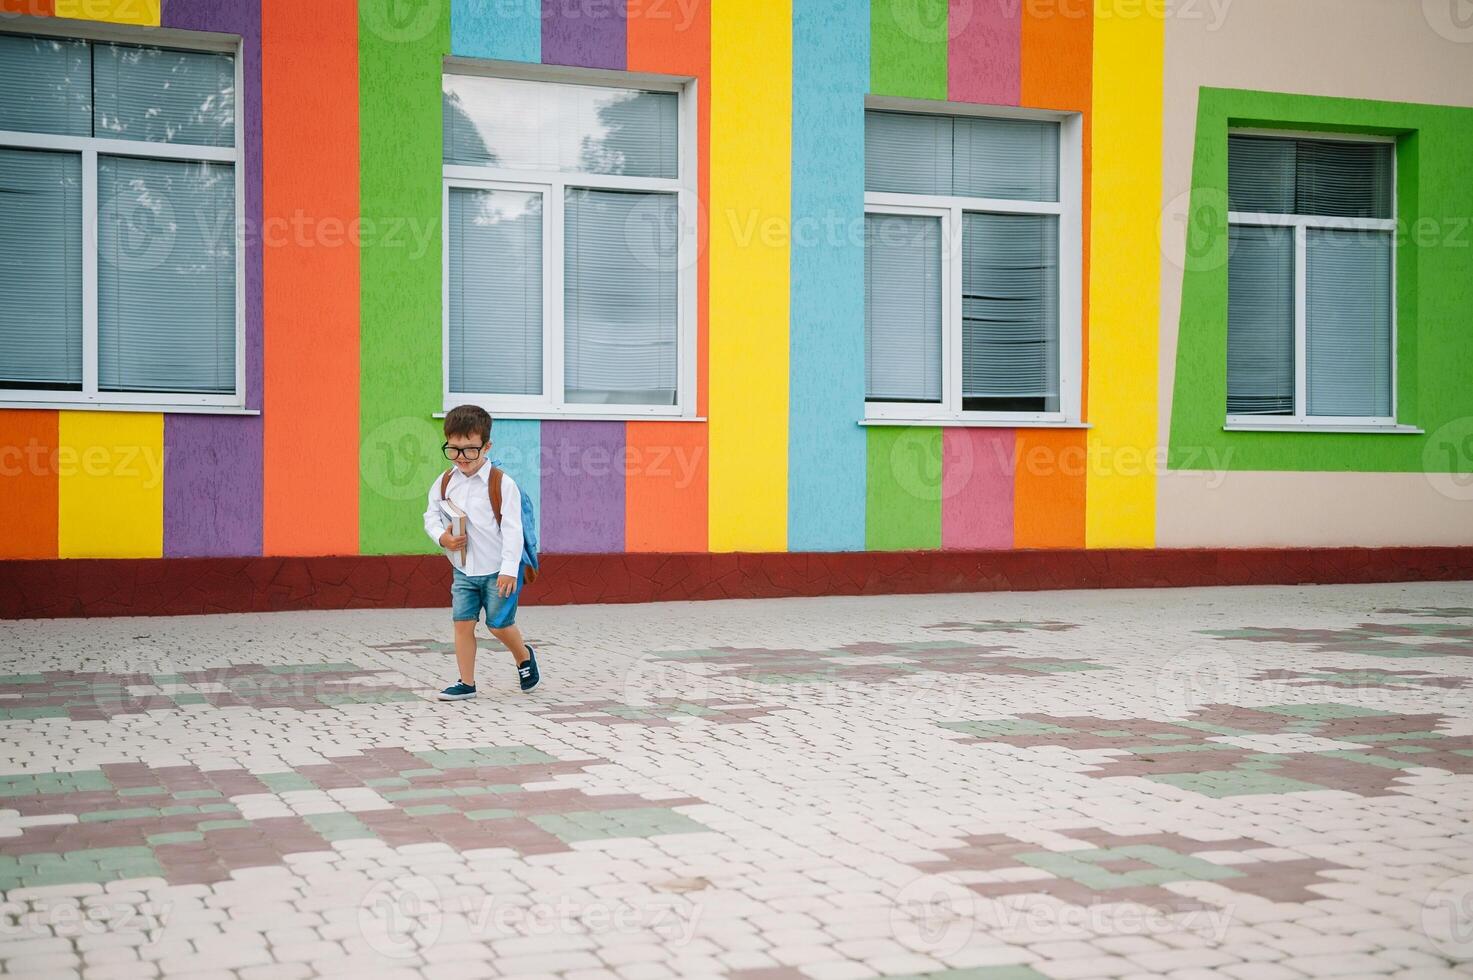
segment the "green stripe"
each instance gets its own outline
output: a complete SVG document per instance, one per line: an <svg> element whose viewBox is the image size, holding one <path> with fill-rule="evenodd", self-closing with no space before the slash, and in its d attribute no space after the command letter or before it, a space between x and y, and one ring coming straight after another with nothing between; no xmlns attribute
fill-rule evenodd
<svg viewBox="0 0 1473 980"><path fill-rule="evenodd" d="M871 94L911 98L943 100L947 98L948 67L947 56L948 34L948 0L871 0Z"/></svg>
<svg viewBox="0 0 1473 980"><path fill-rule="evenodd" d="M884 426L868 428L867 492L866 499L866 548L870 550L939 549L941 544L941 482L942 430L936 427Z"/></svg>
<svg viewBox="0 0 1473 980"><path fill-rule="evenodd" d="M441 60L449 51L450 21L447 0L431 0L433 15L421 4L409 19L386 16L384 0L359 0L360 205L366 242L361 250L360 451L360 549L363 554L432 551L432 544L423 533L420 516L428 486L445 464L439 455L440 429L432 414L441 408Z"/></svg>

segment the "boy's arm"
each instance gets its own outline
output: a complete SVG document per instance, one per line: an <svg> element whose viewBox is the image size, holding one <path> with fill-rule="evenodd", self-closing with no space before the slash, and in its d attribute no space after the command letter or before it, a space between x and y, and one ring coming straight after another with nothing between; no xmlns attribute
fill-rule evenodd
<svg viewBox="0 0 1473 980"><path fill-rule="evenodd" d="M439 506L439 476L428 491L427 509L424 515L424 531L438 547L442 535L448 526L448 522Z"/></svg>
<svg viewBox="0 0 1473 980"><path fill-rule="evenodd" d="M519 572L523 551L523 532L521 516L521 491L514 481L503 475L502 488L502 519L500 529L502 544L499 574L515 578Z"/></svg>

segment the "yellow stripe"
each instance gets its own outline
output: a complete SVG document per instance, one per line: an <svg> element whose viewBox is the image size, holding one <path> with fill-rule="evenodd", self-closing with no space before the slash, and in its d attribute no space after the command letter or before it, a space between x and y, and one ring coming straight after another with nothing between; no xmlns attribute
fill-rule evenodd
<svg viewBox="0 0 1473 980"><path fill-rule="evenodd" d="M59 412L58 451L58 553L60 557L158 557L162 556L164 471L163 440L164 420L161 414L66 411Z"/></svg>
<svg viewBox="0 0 1473 980"><path fill-rule="evenodd" d="M1164 25L1159 6L1132 0L1095 0L1092 139L1094 147L1108 149L1093 156L1092 181L1088 412L1089 416L1085 546L1090 547L1149 547L1154 545L1156 485L1154 455L1158 440L1157 420L1160 258L1157 237L1162 181L1162 101Z"/></svg>
<svg viewBox="0 0 1473 980"><path fill-rule="evenodd" d="M55 0L55 17L100 21L148 26L159 26L161 19L161 0Z"/></svg>
<svg viewBox="0 0 1473 980"><path fill-rule="evenodd" d="M713 0L711 30L712 62L710 202L709 427L709 546L711 551L783 551L787 541L789 361L792 0Z"/></svg>

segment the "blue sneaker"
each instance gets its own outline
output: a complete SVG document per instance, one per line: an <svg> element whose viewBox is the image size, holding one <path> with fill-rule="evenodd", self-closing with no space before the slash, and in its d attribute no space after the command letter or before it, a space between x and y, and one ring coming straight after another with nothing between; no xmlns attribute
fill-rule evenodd
<svg viewBox="0 0 1473 980"><path fill-rule="evenodd" d="M525 693L534 689L540 682L540 672L537 665L534 648L527 643L528 659L518 666L518 671L521 690Z"/></svg>
<svg viewBox="0 0 1473 980"><path fill-rule="evenodd" d="M458 680L457 683L441 691L437 696L440 701L454 701L470 699L476 697L477 691L475 685L468 685Z"/></svg>

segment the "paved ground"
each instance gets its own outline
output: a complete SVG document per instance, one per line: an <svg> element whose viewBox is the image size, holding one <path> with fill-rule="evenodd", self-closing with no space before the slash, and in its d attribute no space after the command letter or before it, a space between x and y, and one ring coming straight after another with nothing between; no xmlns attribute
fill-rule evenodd
<svg viewBox="0 0 1473 980"><path fill-rule="evenodd" d="M1473 973L1473 587L1421 585L831 599L524 610L523 625L541 645L545 685L531 696L517 694L506 653L487 652L479 701L443 706L425 698L453 677L444 610L0 624L0 733L0 958L8 975L92 977L362 975L812 978L919 975L961 978L1437 976Z"/></svg>

